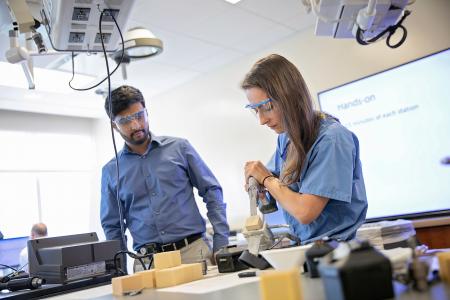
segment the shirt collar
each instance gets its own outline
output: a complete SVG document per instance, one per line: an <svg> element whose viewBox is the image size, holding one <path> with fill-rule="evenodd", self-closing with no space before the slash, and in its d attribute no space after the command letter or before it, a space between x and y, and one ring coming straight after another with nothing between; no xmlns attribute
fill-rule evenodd
<svg viewBox="0 0 450 300"><path fill-rule="evenodd" d="M161 137L155 135L150 131L151 142L149 144L145 153L146 154L153 148L160 146L161 146L162 142ZM123 154L137 154L133 152L132 152L129 146L128 146L125 142L122 150L120 154L120 158Z"/></svg>

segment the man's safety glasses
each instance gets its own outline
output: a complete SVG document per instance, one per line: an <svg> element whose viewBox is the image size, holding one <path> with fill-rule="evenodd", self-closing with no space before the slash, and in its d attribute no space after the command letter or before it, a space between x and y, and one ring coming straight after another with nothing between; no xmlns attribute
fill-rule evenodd
<svg viewBox="0 0 450 300"><path fill-rule="evenodd" d="M251 110L255 116L258 116L260 114L264 114L269 112L273 110L273 106L272 99L270 98L267 99L262 101L258 103L252 104L248 104L244 107Z"/></svg>
<svg viewBox="0 0 450 300"><path fill-rule="evenodd" d="M124 127L125 127L131 124L133 120L138 120L136 121L141 122L145 120L147 116L147 111L145 108L133 114L126 116L123 117L119 116L115 117L114 122L117 126Z"/></svg>

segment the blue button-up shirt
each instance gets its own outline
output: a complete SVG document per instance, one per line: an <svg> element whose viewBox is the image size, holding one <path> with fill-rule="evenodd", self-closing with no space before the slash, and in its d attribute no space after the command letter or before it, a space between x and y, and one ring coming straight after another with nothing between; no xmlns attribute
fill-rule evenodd
<svg viewBox="0 0 450 300"><path fill-rule="evenodd" d="M342 240L347 240L353 238L357 230L365 220L368 205L366 195L359 153L359 143L357 137L333 118L328 117L322 120L318 137L307 154L301 172L299 181L288 186L290 190L304 194L312 194L330 199L319 216L309 224L302 224L287 212L283 210L286 221L291 227L293 233L301 239L303 244L326 237ZM287 133L279 134L277 149L268 167L275 174L279 176L286 158L289 141Z"/></svg>
<svg viewBox="0 0 450 300"><path fill-rule="evenodd" d="M171 243L182 239L190 235L205 232L205 222L200 213L194 198L193 187L197 188L199 194L206 204L208 217L214 230L213 243L214 252L228 244L229 227L226 220L226 205L223 201L222 189L215 177L194 149L187 140L173 137L159 137L153 136L146 152L142 155L134 153L126 146L118 153L120 176L120 202L123 208L125 225L129 230L133 239L133 249L137 250L146 243ZM116 199L116 190L117 182L115 157L103 167L102 174L101 199L101 222L107 239L114 239L121 240L118 205Z"/></svg>

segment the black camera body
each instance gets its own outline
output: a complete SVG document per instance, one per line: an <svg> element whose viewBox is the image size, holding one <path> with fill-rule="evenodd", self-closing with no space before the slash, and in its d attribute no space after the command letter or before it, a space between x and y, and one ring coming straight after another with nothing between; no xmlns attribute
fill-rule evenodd
<svg viewBox="0 0 450 300"><path fill-rule="evenodd" d="M225 247L220 250L216 255L216 260L218 268L219 273L227 273L239 271L246 269L248 269L248 266L241 262L239 258L244 250L244 249L236 247Z"/></svg>
<svg viewBox="0 0 450 300"><path fill-rule="evenodd" d="M394 294L392 279L392 270L390 260L375 249L366 241L362 242L351 241L350 250L347 256L337 259L333 258L333 254L336 250L324 257L320 262L318 268L324 284L327 299L340 300L373 300L393 298Z"/></svg>

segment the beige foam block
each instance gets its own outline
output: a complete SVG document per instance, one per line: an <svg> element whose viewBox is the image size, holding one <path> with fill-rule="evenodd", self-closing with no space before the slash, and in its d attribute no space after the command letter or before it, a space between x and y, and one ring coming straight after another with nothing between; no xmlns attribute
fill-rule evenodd
<svg viewBox="0 0 450 300"><path fill-rule="evenodd" d="M437 253L437 255L439 263L439 274L442 280L448 282L446 283L450 283L450 250L449 252L445 252Z"/></svg>
<svg viewBox="0 0 450 300"><path fill-rule="evenodd" d="M136 274L131 274L133 275L129 275L118 277L112 278L112 281L113 295L120 296L121 296L125 293L142 290L144 287L143 281L141 276Z"/></svg>
<svg viewBox="0 0 450 300"><path fill-rule="evenodd" d="M175 267L181 265L181 257L180 250L175 250L177 251L171 251L158 253L153 255L154 263L154 268L157 269L163 269Z"/></svg>
<svg viewBox="0 0 450 300"><path fill-rule="evenodd" d="M137 275L141 277L144 289L145 288L154 288L156 284L155 283L155 274L156 270L154 269L150 270L147 270L135 273Z"/></svg>
<svg viewBox="0 0 450 300"><path fill-rule="evenodd" d="M261 219L258 215L254 215L256 216L251 216L246 219L245 227L247 231L254 230L258 230L262 228L263 227L263 223Z"/></svg>
<svg viewBox="0 0 450 300"><path fill-rule="evenodd" d="M202 267L201 263L195 263L193 264L183 264L179 266L171 268L166 269L156 270L155 277L156 287L159 288L169 287L201 279L203 276L202 271Z"/></svg>
<svg viewBox="0 0 450 300"><path fill-rule="evenodd" d="M300 275L298 268L286 271L270 271L261 273L260 278L260 284L261 300L276 300L280 299L287 300L302 300L303 298L301 290L301 286Z"/></svg>

